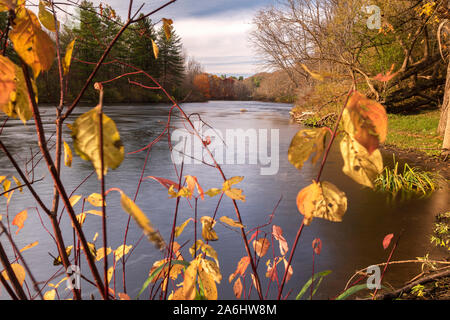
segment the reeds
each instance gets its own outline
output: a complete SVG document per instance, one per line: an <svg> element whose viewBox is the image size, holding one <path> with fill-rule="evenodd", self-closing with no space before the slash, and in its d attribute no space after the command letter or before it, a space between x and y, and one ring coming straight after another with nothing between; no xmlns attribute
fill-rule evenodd
<svg viewBox="0 0 450 320"><path fill-rule="evenodd" d="M433 193L439 186L438 179L439 181L439 175L429 171L425 171L416 167L412 167L405 162L402 173L399 168L399 162L394 159L394 168L385 167L383 173L379 175L375 181L376 188L380 191L389 193L394 197L400 196L404 197L405 196L409 197L414 196L425 197Z"/></svg>

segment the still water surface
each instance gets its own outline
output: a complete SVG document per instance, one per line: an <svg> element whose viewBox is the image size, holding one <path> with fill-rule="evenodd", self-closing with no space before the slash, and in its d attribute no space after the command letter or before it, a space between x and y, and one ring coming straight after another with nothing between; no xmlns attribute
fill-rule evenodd
<svg viewBox="0 0 450 320"><path fill-rule="evenodd" d="M336 147L330 156L322 177L338 186L348 197L348 210L342 223L333 223L317 218L304 230L293 262L294 274L284 289L286 293L292 290L292 299L311 276L312 241L317 237L323 241L322 253L315 260L315 271L332 270L331 274L325 278L315 298L326 299L336 297L355 271L373 264L384 262L389 254L381 247L384 236L389 233L398 234L404 230L399 246L393 260L410 259L430 253L437 253L430 243L429 238L435 214L449 209L448 190L441 189L429 198L413 200L399 204L388 204L386 196L361 187L341 172L343 162ZM214 101L206 103L187 103L182 106L187 114L196 113L216 130L226 133L226 129L279 129L279 169L276 175L261 175L261 164L224 164L223 169L227 177L246 176L238 186L244 190L246 202L238 202L245 226L249 229L266 223L276 204L282 198L272 222L282 228L286 239L291 245L302 219L297 210L295 201L298 191L310 183L317 173L318 167L308 162L300 172L287 161L287 152L291 139L301 127L288 121L291 105L274 103ZM164 127L168 114L168 105L112 105L105 107L105 111L117 124L126 152L138 150L157 137ZM15 237L19 248L38 240L39 245L23 253L38 280L43 280L58 271L48 253L56 255L57 250L52 240L44 230L35 209L29 208L28 217L24 227ZM175 205L175 199L168 199L167 190L153 180L147 180L142 183L136 202L160 231L165 239L169 239ZM219 299L235 298L228 277L235 269L240 258L246 254L240 234L218 223L215 228L220 239L212 244L218 252L223 280L219 287ZM142 241L127 262L127 288L131 298L137 294L154 261L162 259L161 254L150 244ZM117 170L109 172L106 178L107 188L118 187L133 199L145 157L145 152L134 154L127 154L123 163ZM32 121L25 126L18 121L9 121L1 137L12 153L24 160L30 155L30 147L37 151L36 138ZM177 180L166 137L152 148L145 176L156 176ZM109 245L114 249L121 245L128 216L121 210L119 194L111 193L107 199ZM71 193L92 171L91 165L75 155L72 168L63 167L62 178ZM185 166L183 174L195 175L204 189L221 186L222 180L216 169L207 166L190 164ZM418 265L391 266L385 278L388 283L396 286L420 272ZM10 218L25 208L36 206L29 194L16 192L8 210ZM42 165L35 172L35 178L46 178L35 186L47 204L51 204L52 187ZM101 218L88 215L84 227L88 240L101 230ZM198 216L213 215L218 199L206 197L205 201L199 201ZM99 190L98 180L93 175L75 194L86 196ZM51 107L42 107L47 137L55 128L50 120L55 113ZM224 215L236 218L230 199L223 199L217 217ZM180 223L193 215L193 209L183 200L178 214ZM135 244L142 234L132 221L127 243ZM0 154L1 175L15 174L4 155ZM192 238L193 226L192 222L177 240L181 244ZM121 263L117 264L116 277L117 292L122 292ZM70 230L69 218L64 213L61 224L64 230ZM71 118L88 111L90 107L78 107ZM1 199L0 214L6 214L6 201ZM265 273L265 257L258 268L262 277ZM71 231L65 237L66 245L73 244ZM86 286L83 294L97 293L92 287ZM173 127L183 127L179 119L173 118ZM82 211L81 200L75 207L77 213ZM386 164L391 161L392 155L384 154ZM52 228L41 210L46 227ZM64 139L71 144L68 129ZM7 299L6 293L1 289L0 298ZM270 298L275 298L275 291L273 286ZM85 210L95 209L86 203ZM83 266L84 274L89 275L87 267ZM263 280L264 293L268 284ZM101 247L101 235L96 243ZM188 259L188 251L184 250L184 256ZM3 236L1 240L4 245L6 240ZM277 244L274 252L279 253ZM59 282L61 276L52 282Z"/></svg>

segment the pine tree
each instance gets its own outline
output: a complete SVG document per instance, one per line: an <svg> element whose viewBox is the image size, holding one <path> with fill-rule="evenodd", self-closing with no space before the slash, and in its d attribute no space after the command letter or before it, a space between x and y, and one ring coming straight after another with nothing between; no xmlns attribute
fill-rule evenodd
<svg viewBox="0 0 450 320"><path fill-rule="evenodd" d="M181 38L177 35L172 26L171 27L171 35L168 40L162 26L158 32L158 39L157 43L159 48L159 67L160 71L159 80L162 86L174 96L177 96L177 89L182 82L184 74L184 60L182 52L182 47Z"/></svg>

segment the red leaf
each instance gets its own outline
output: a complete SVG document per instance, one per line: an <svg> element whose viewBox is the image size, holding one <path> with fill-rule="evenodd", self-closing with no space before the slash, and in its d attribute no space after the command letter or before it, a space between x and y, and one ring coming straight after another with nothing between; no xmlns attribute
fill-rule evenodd
<svg viewBox="0 0 450 320"><path fill-rule="evenodd" d="M321 238L317 238L313 240L312 245L313 249L315 254L320 255L322 247L322 243L320 239Z"/></svg>
<svg viewBox="0 0 450 320"><path fill-rule="evenodd" d="M148 176L145 178L143 179L149 178L154 180L158 182L162 185L168 189L169 189L173 184L175 189L179 190L180 189L179 184L171 180L159 177L149 176Z"/></svg>
<svg viewBox="0 0 450 320"><path fill-rule="evenodd" d="M391 234L386 235L383 241L383 248L386 249L388 248L390 244L392 239L394 236L395 235L391 233Z"/></svg>

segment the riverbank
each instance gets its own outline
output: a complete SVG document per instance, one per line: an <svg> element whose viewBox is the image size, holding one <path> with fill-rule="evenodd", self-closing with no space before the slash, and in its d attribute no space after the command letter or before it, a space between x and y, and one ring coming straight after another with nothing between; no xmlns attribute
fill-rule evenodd
<svg viewBox="0 0 450 320"><path fill-rule="evenodd" d="M393 153L398 159L402 159L412 166L420 167L428 171L437 172L446 179L450 179L450 167L448 161L444 161L440 158L440 154L442 143L442 138L437 134L437 130L440 114L440 110L434 110L430 111L426 111L416 114L405 115L401 114L388 114L388 133L386 141L380 148L388 153ZM333 125L326 122L333 117L327 116L320 119L310 112L296 112L295 107L291 112L291 118L296 122L303 125L312 126L316 126Z"/></svg>

